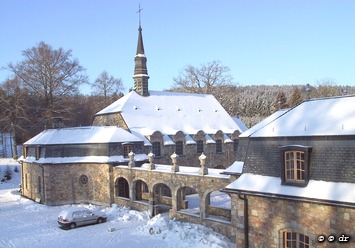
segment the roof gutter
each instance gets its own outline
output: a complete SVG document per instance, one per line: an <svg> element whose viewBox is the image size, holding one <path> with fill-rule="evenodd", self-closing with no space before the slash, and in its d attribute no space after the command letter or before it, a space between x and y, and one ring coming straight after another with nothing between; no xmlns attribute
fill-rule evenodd
<svg viewBox="0 0 355 248"><path fill-rule="evenodd" d="M246 195L243 195L243 198L241 194L239 194L239 199L243 200L244 202L244 247L247 248L249 247L249 224L248 207L248 200Z"/></svg>
<svg viewBox="0 0 355 248"><path fill-rule="evenodd" d="M313 198L309 198L294 196L290 196L278 194L267 193L250 191L242 190L230 189L226 188L221 190L222 192L229 193L239 194L255 196L270 198L294 201L301 201L309 203L320 204L332 206L337 207L342 207L351 208L355 209L355 203L346 202L323 200Z"/></svg>

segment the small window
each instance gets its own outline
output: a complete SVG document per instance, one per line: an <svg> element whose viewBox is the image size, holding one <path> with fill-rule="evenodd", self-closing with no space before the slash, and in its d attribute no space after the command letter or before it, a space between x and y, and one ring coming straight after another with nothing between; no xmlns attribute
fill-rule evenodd
<svg viewBox="0 0 355 248"><path fill-rule="evenodd" d="M124 152L123 156L124 154L124 158L128 158L128 154L132 151L133 151L133 145L131 144L125 144L123 147Z"/></svg>
<svg viewBox="0 0 355 248"><path fill-rule="evenodd" d="M282 147L281 152L282 150L282 172L281 176L283 184L298 186L305 186L308 184L309 176L309 164L310 160L309 157L311 149L310 147L298 146L290 146L288 147Z"/></svg>
<svg viewBox="0 0 355 248"><path fill-rule="evenodd" d="M233 142L233 148L234 152L237 152L239 143L239 139L234 139Z"/></svg>
<svg viewBox="0 0 355 248"><path fill-rule="evenodd" d="M175 153L178 155L183 155L183 142L181 141L177 141L176 144L176 148Z"/></svg>
<svg viewBox="0 0 355 248"><path fill-rule="evenodd" d="M309 248L310 245L310 241L308 236L301 233L293 232L283 232L283 248Z"/></svg>
<svg viewBox="0 0 355 248"><path fill-rule="evenodd" d="M88 177L86 175L82 175L79 177L79 181L81 185L86 185L88 182Z"/></svg>
<svg viewBox="0 0 355 248"><path fill-rule="evenodd" d="M36 160L39 160L40 158L41 153L41 149L38 145L35 149L36 156Z"/></svg>
<svg viewBox="0 0 355 248"><path fill-rule="evenodd" d="M197 140L197 153L199 154L203 153L204 149L204 145L203 140Z"/></svg>
<svg viewBox="0 0 355 248"><path fill-rule="evenodd" d="M156 156L161 156L161 147L160 142L153 142L152 145L152 153Z"/></svg>
<svg viewBox="0 0 355 248"><path fill-rule="evenodd" d="M216 140L216 153L222 153L222 140Z"/></svg>
<svg viewBox="0 0 355 248"><path fill-rule="evenodd" d="M38 176L37 189L37 193L40 194L41 194L41 178L42 177Z"/></svg>

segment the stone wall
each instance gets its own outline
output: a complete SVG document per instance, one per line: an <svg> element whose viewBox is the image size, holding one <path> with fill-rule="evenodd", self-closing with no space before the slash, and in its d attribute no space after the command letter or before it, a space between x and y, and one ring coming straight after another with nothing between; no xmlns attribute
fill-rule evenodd
<svg viewBox="0 0 355 248"><path fill-rule="evenodd" d="M310 240L310 247L349 247L352 245L338 242L330 243L326 241L322 243L318 242L318 235L324 235L327 237L334 234L337 238L343 234L348 236L355 237L354 225L355 223L355 208L350 208L340 207L297 201L274 199L263 197L251 196L247 196L248 201L249 247L262 248L281 248L283 244L283 239L282 235L283 231L290 231L302 233L308 236ZM238 198L237 207L237 247L244 247L244 227L244 201Z"/></svg>
<svg viewBox="0 0 355 248"><path fill-rule="evenodd" d="M223 143L223 151L220 153L216 153L216 144L205 144L204 149L204 153L208 159L206 162L207 167L212 168L216 168L220 169L222 168L226 168L232 164L236 159L235 153L233 150L233 143ZM188 144L184 146L184 154L179 156L178 160L180 165L185 166L196 166L198 167L200 163L198 157L202 154L198 154L197 151L196 144ZM171 164L170 156L175 152L175 145L163 145L161 152L161 156L155 158L155 162L158 164ZM145 147L145 153L147 154L151 151L151 147Z"/></svg>
<svg viewBox="0 0 355 248"><path fill-rule="evenodd" d="M34 163L23 163L22 168L22 195L34 200L39 199L46 205L57 205L77 203L89 203L105 205L110 205L110 174L109 172L111 167L107 164L63 164L57 165L53 164L49 165L42 165ZM87 183L85 180L85 175L87 178ZM81 181L81 176L83 177Z"/></svg>
<svg viewBox="0 0 355 248"><path fill-rule="evenodd" d="M93 126L117 126L122 128L128 130L127 124L125 122L120 113L116 113L116 114L103 115L99 115L95 116L93 122Z"/></svg>
<svg viewBox="0 0 355 248"><path fill-rule="evenodd" d="M275 138L250 138L249 140L241 139L239 143L239 148L237 158L244 159L244 173L251 173L277 177L281 177L281 154L280 147L290 145L300 145L312 147L310 158L310 179L319 180L354 183L355 173L354 167L355 161L355 137L350 136L342 137L309 137L289 138L285 137Z"/></svg>
<svg viewBox="0 0 355 248"><path fill-rule="evenodd" d="M177 173L173 173L157 171L148 171L137 168L130 169L124 166L118 166L113 168L113 178L115 182L119 177L127 180L129 187L129 197L119 197L116 193L117 189L114 184L111 190L114 194L114 203L141 210L147 210L152 215L159 212L159 204L156 205L156 185L163 184L170 189L172 196L168 197L163 196L164 199L159 199L159 202L167 205L171 204L169 213L170 217L201 224L211 227L216 231L227 236L235 241L236 225L236 221L235 195L231 196L232 207L229 211L224 209L219 210L213 207L209 214L209 194L214 191L217 191L225 187L230 181L230 179L217 177L193 175L185 175ZM201 211L199 215L190 215L183 212L179 211L179 206L186 205L186 202L178 202L185 199L179 198L180 190L184 187L188 187L194 189L198 193L200 200L200 207ZM149 194L148 200L144 200L140 201L135 198L136 192L135 183L139 180L147 184ZM221 218L211 218L210 214L220 214ZM226 221L226 217L230 217L230 221Z"/></svg>

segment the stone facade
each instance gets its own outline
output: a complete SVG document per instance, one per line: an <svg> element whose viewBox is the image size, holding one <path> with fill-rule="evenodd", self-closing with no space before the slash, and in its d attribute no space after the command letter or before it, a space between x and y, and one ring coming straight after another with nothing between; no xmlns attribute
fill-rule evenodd
<svg viewBox="0 0 355 248"><path fill-rule="evenodd" d="M305 118L305 110L314 111L317 106L324 112L323 104L329 108L327 101L338 107L337 102L346 99L338 98L334 99L330 98L319 101L318 106L312 105L317 100L305 102L281 115L275 116L274 120L269 119L260 125L252 128L240 136L237 158L242 158L244 165L240 178L258 179L254 185L241 180L248 186L238 185L238 179L223 190L225 192L234 193L238 196L236 205L237 213L236 221L237 225L237 247L273 248L294 247L353 247L355 216L354 194L349 189L353 188L355 175L354 167L355 161L355 136L352 131L334 130L327 128L331 122L348 123L349 119L354 114L328 116L328 121L323 123L322 115L316 116L309 115ZM352 238L351 242L342 242L338 240L342 235ZM301 118L307 125L298 125L296 116ZM327 238L334 235L335 239L332 243ZM347 190L339 195L339 188ZM317 240L322 234L326 240ZM306 135L311 126L313 130Z"/></svg>
<svg viewBox="0 0 355 248"><path fill-rule="evenodd" d="M353 243L342 243L337 240L343 234L351 237L355 237L354 225L355 219L355 208L350 208L298 201L276 199L247 195L248 203L248 231L249 247L254 248L283 248L283 231L289 231L303 233L309 237L310 247L320 247L324 248L337 247L351 247ZM237 247L245 247L245 224L244 201L238 198L237 208L238 213L236 218L237 228ZM318 237L323 234L326 238L331 235L335 235L336 239L333 243L327 241L319 242Z"/></svg>
<svg viewBox="0 0 355 248"><path fill-rule="evenodd" d="M44 204L49 205L59 205L81 203L90 203L102 205L110 205L110 170L112 170L112 166L107 164L91 164L87 163L67 164L63 164L55 165L51 164L23 163L22 166L22 195L31 199L39 201Z"/></svg>

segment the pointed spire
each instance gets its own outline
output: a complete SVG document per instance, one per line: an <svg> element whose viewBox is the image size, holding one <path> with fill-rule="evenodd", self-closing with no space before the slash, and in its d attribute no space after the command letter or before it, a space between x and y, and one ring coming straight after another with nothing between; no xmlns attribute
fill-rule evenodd
<svg viewBox="0 0 355 248"><path fill-rule="evenodd" d="M144 48L142 34L142 29L140 24L138 29L139 33L138 38L137 50L136 55L144 55Z"/></svg>
<svg viewBox="0 0 355 248"><path fill-rule="evenodd" d="M139 19L138 38L137 49L135 59L135 66L133 80L134 78L134 90L139 94L143 96L149 96L148 85L148 79L149 79L147 67L146 62L147 64L147 58L145 57L143 41L142 34L141 22L140 13L142 9L141 9L139 5L139 9L137 13L139 13Z"/></svg>

